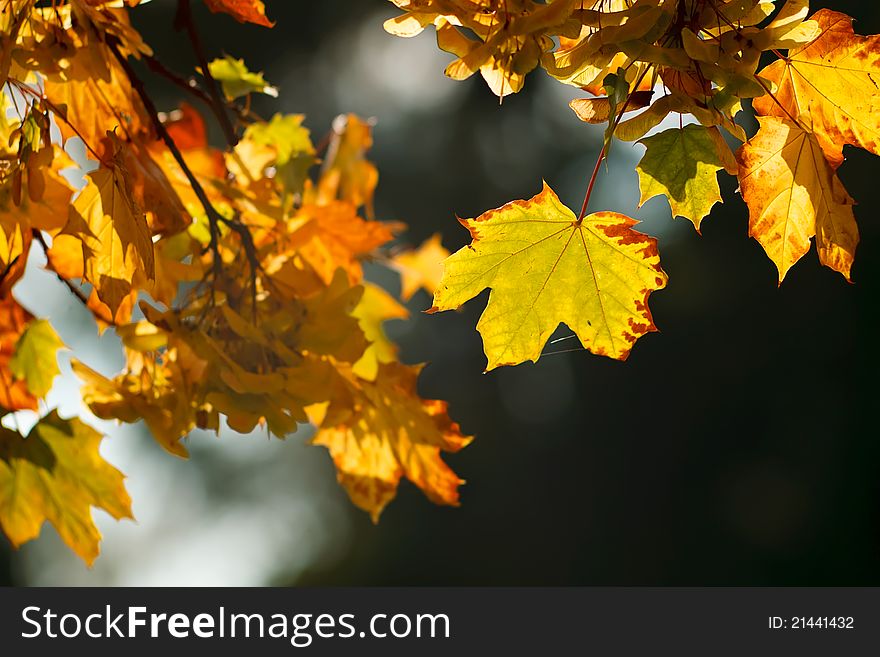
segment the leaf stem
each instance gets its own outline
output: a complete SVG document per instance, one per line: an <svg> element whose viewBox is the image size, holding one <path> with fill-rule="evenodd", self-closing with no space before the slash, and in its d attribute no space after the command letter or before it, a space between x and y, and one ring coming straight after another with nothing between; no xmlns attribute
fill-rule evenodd
<svg viewBox="0 0 880 657"><path fill-rule="evenodd" d="M41 247L46 257L47 261L46 267L50 271L57 277L86 309L96 318L112 326L117 326L114 318L109 314L105 314L100 312L95 308L89 305L89 299L83 290L72 281L64 276L55 269L49 257L49 248L42 233L39 229L33 228L31 232L33 238Z"/></svg>
<svg viewBox="0 0 880 657"><path fill-rule="evenodd" d="M614 133L640 84L652 67L648 66L637 78L623 105L617 114L609 130L608 135L598 157L590 178L580 213L579 213L577 221L580 225L586 215L587 208L597 177L600 165L606 155L607 147L613 137Z"/></svg>
<svg viewBox="0 0 880 657"><path fill-rule="evenodd" d="M603 145L596 162L589 181L581 210L578 216L578 223L581 223L586 215L587 208L598 173L601 163L604 158L607 146Z"/></svg>

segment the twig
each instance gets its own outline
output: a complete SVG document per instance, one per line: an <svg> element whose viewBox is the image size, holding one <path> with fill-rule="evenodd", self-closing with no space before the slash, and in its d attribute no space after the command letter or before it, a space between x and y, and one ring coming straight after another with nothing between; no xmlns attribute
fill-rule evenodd
<svg viewBox="0 0 880 657"><path fill-rule="evenodd" d="M192 78L185 78L177 73L167 68L163 63L153 56L143 56L144 60L151 71L165 78L181 89L191 94L209 106L212 110L215 110L212 99Z"/></svg>
<svg viewBox="0 0 880 657"><path fill-rule="evenodd" d="M82 289L69 279L60 274L54 267L49 257L49 248L40 230L35 228L31 232L33 238L42 248L47 260L47 270L55 274L58 280L65 285L68 289L85 308L96 318L112 326L117 327L115 319L110 315L106 315L100 312L95 308L89 305L89 298Z"/></svg>
<svg viewBox="0 0 880 657"><path fill-rule="evenodd" d="M248 228L237 219L229 219L224 216L214 207L201 184L188 166L179 149L160 118L154 102L147 92L142 81L126 58L121 54L115 41L108 38L107 44L122 67L133 88L143 103L150 117L157 134L166 145L187 179L195 194L206 213L208 219L211 237L210 248L212 252L215 277L222 265L222 260L219 250L219 225L224 225L239 235L250 269L253 310L256 315L256 306L257 288L256 283L258 271L261 269L253 238Z"/></svg>
<svg viewBox="0 0 880 657"><path fill-rule="evenodd" d="M578 216L578 223L580 224L586 215L587 208L598 173L601 163L605 157L608 145L613 138L614 133L639 86L647 73L652 67L649 66L640 74L633 85L633 89L628 95L625 102L611 125L608 136L605 141L601 150L590 178L582 206L581 210Z"/></svg>
<svg viewBox="0 0 880 657"><path fill-rule="evenodd" d="M178 7L175 19L175 27L179 30L183 29L187 32L203 76L207 84L212 106L230 147L234 147L238 142L238 137L226 111L226 103L222 96L219 85L211 74L200 36L193 18L189 0L178 0Z"/></svg>
<svg viewBox="0 0 880 657"><path fill-rule="evenodd" d="M191 78L185 78L167 67L154 56L142 56L150 70L164 78L179 88L190 94L208 106L221 124L226 113L220 113L211 96L206 92ZM240 120L260 120L251 111L241 107L234 103L227 103L226 107L237 115Z"/></svg>

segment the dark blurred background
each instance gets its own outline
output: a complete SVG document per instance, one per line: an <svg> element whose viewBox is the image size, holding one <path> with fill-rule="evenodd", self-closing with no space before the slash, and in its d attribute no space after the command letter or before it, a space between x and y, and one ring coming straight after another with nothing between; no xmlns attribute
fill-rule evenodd
<svg viewBox="0 0 880 657"><path fill-rule="evenodd" d="M341 489L322 487L335 506L325 522L345 526L305 560L296 558L296 548L272 554L235 583L320 585L475 584L707 585L880 585L880 446L876 421L880 263L878 160L852 148L839 174L854 199L862 237L851 284L819 264L814 249L791 270L781 287L776 286L776 269L747 233L747 210L728 176L722 182L724 200L704 222L700 237L685 219L671 220L665 200L655 198L638 211L637 149L619 144L599 178L591 209L614 209L643 219L642 230L657 236L670 285L650 298L658 333L642 338L625 364L570 349L575 339L550 346L540 362L482 374L485 361L475 325L485 304L486 293L458 313L424 316L429 300L422 292L410 303L413 319L389 325L406 363L429 362L420 380L422 396L449 400L452 415L476 441L447 462L466 480L460 509L435 507L405 481L378 526L345 502ZM207 49L240 57L280 88L280 99L257 99L255 108L266 117L276 111L305 113L316 142L341 111L377 117L372 155L380 170L376 217L410 224L404 240L416 244L438 230L452 251L469 241L454 215L468 216L538 192L543 177L570 206L578 206L601 140L601 131L581 124L566 105L578 93L535 71L522 92L499 103L479 77L456 83L442 76L450 56L437 50L432 29L409 41L384 34L381 22L397 10L385 0L266 1L275 29L244 26L198 8ZM237 465L235 455L211 456L219 441L204 438L192 461L180 467L171 457L157 457L178 476L203 480L208 505L223 507L243 479L249 487L246 509L286 504L277 489L259 485L262 462ZM116 583L133 581L99 575L102 559L117 559L116 573L135 566L122 554L102 557L93 574L76 563L46 571L62 551L27 547L11 556L0 542L0 572L15 583ZM132 13L145 38L168 65L184 72L193 66L187 41L170 30L175 2L157 0ZM310 459L309 481L335 478L329 459L296 435L270 449ZM880 33L878 5L840 0L826 4L856 17L859 34ZM223 538L185 552L178 570L215 554ZM180 101L173 89L153 81L162 106L171 109ZM254 558L248 547L223 553L229 564ZM368 275L396 291L396 277L374 268ZM140 460L122 469L136 482ZM323 526L320 508L309 516L312 526ZM271 543L278 532L268 531L253 540ZM230 584L219 575L198 583ZM150 443L140 430L127 439ZM175 550L165 549L163 558L174 562ZM174 534L157 538L156 551Z"/></svg>

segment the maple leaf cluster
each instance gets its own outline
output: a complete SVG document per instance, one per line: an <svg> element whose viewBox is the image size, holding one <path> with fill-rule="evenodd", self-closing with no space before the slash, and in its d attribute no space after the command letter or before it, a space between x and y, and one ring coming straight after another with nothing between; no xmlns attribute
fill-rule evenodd
<svg viewBox="0 0 880 657"><path fill-rule="evenodd" d="M540 66L557 81L582 89L587 96L573 100L570 107L583 122L606 125L604 142L579 215L562 205L549 187L528 201L517 201L462 222L472 235L472 244L449 257L434 297L433 311L453 309L491 287L489 302L478 324L490 368L538 359L549 337L563 321L590 352L625 359L636 339L655 328L647 302L649 293L666 285L654 239L632 230L634 220L612 211L585 215L597 175L614 139L640 142L646 149L637 169L641 194L639 206L658 194L667 198L673 215L689 218L697 232L715 204L721 202L718 173L735 176L749 212L749 231L777 267L779 283L815 240L819 261L849 279L859 238L852 200L837 175L846 144L880 155L880 36L855 35L850 17L825 8L810 16L806 0L391 0L404 13L385 22L387 32L408 38L433 25L439 47L458 57L446 69L447 76L462 80L478 72L499 98L522 90L527 73ZM670 115L691 116L695 123L645 136ZM760 128L749 136L740 119L752 107Z"/></svg>
<svg viewBox="0 0 880 657"><path fill-rule="evenodd" d="M298 114L260 118L251 109L250 96L279 94L263 75L230 54L210 62L203 51L189 0L179 0L174 26L188 36L196 61L183 76L162 64L128 19L140 0L7 0L0 11L0 360L0 406L4 412L40 409L58 371L56 354L63 344L48 321L34 317L12 296L33 248L44 250L48 267L89 310L101 330L115 330L125 347L126 367L109 378L74 358L85 403L97 417L146 424L159 444L174 455L186 456L185 437L194 429L248 431L263 428L281 438L308 422L318 427L313 442L327 448L351 500L377 519L405 476L436 503L457 504L460 480L440 456L469 444L441 401L421 399L416 389L420 366L402 365L382 323L408 316L398 298L364 280L361 262L370 258L400 272L404 302L421 288L434 295L431 312L456 309L489 287L491 295L478 324L490 369L539 359L549 337L564 322L593 353L624 360L640 337L656 328L647 302L667 282L655 239L633 229L637 221L612 209L587 214L590 197L614 139L640 142L646 150L637 167L642 203L660 194L698 230L721 197L718 174L735 176L749 212L749 229L778 269L779 282L815 241L819 260L849 280L859 237L851 199L837 175L845 144L880 154L880 37L855 35L849 17L826 9L811 15L807 0L391 0L404 12L386 22L385 30L408 38L433 25L440 48L455 55L445 74L458 80L479 73L499 98L522 90L527 75L539 66L560 82L584 90L570 107L584 123L605 125L605 138L578 214L563 204L547 184L537 195L461 221L471 234L471 244L449 256L436 235L417 249L389 250L401 225L377 221L372 204L379 173L367 156L372 140L371 122L342 114L316 146ZM8 428L0 429L0 526L15 546L34 537L48 519L74 551L91 563L99 551L89 508L100 506L119 519L131 513L121 474L98 456L99 434L80 421L47 412L26 437ZM139 77L145 68L175 83L211 113L226 138L222 149L208 142L204 116L191 104L160 113ZM257 26L273 27L260 0L203 0L208 9ZM89 160L75 162L66 154L74 140L82 142ZM669 115L693 118L677 128L654 131ZM739 115L753 110L761 127L750 136ZM84 177L85 185L77 190L67 181Z"/></svg>
<svg viewBox="0 0 880 657"><path fill-rule="evenodd" d="M301 115L276 115L265 121L250 110L249 95L278 92L241 60L229 56L206 61L188 0L179 1L176 26L192 38L195 62L191 71L180 75L163 66L129 20L139 0L7 1L0 11L0 391L0 414L41 408L58 370L56 354L64 345L48 321L32 316L12 295L33 248L45 251L46 265L90 311L100 329L116 331L125 349L125 370L107 377L75 357L71 368L83 380L82 399L95 416L126 422L143 421L164 450L185 458L185 437L195 428L219 432L222 425L244 434L261 428L282 439L308 421L318 426L313 442L328 449L351 500L377 519L405 476L437 503L457 505L460 480L440 456L459 450L471 441L448 416L444 401L421 399L416 388L420 366L403 365L382 327L384 321L407 318L407 311L393 295L364 280L361 262L369 257L401 272L405 299L421 288L433 293L446 252L435 237L419 249L387 249L401 225L374 220L373 198L379 174L366 155L372 143L372 124L353 115L339 116L321 146L315 147ZM99 534L90 517L93 505L119 518L132 516L122 475L98 455L102 436L77 418L65 419L46 411L26 437L8 428L0 429L0 527L15 547L37 536L45 519L53 524L69 547L90 564L98 554ZM228 141L221 149L208 142L204 116L191 104L159 113L138 72L147 68L179 83L218 120ZM258 0L204 0L209 9L262 27L273 26ZM74 162L67 153L74 141L83 143L88 158ZM84 177L85 185L77 189L68 181Z"/></svg>

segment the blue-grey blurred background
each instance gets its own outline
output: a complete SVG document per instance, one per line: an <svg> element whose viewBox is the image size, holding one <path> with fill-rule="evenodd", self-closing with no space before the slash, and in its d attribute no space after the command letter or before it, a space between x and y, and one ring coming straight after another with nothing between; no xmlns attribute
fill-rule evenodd
<svg viewBox="0 0 880 657"><path fill-rule="evenodd" d="M67 551L48 524L40 539L14 552L0 539L0 582L29 585L496 584L813 585L880 583L880 496L877 381L880 274L878 159L851 149L839 174L855 200L862 237L850 285L808 253L777 289L775 268L747 233L747 212L730 179L723 181L724 205L717 205L698 236L686 219L671 220L665 200L654 199L637 211L639 147L616 145L591 202L592 210L614 209L643 219L642 230L657 236L670 286L650 298L659 333L643 337L625 364L597 357L562 342L538 363L482 374L485 361L475 328L486 294L456 313L422 316L430 301L422 292L411 301L412 321L389 324L406 363L429 362L421 378L421 395L449 400L452 416L478 440L448 461L466 481L460 509L435 507L406 482L377 525L347 502L325 450L307 446L308 427L282 442L264 436L192 435L188 463L163 453L142 427L97 423L110 434L102 452L127 475L137 521L117 523L96 511L104 538L102 555L90 571ZM305 113L316 142L336 115L348 111L376 118L374 158L380 170L376 217L410 224L405 240L416 244L438 230L453 251L469 239L456 220L538 192L544 177L569 205L578 207L601 142L602 130L579 123L566 104L579 93L536 71L521 92L499 104L479 77L455 83L442 75L450 56L437 49L432 29L408 41L385 34L381 22L398 12L385 0L266 1L275 29L246 26L196 7L209 52L241 57L280 88L280 99L257 99L255 108L266 117L277 111ZM15 293L34 313L47 314L77 357L109 374L123 364L116 339L109 333L99 340L89 316L49 276L34 270ZM166 65L185 73L195 66L186 39L170 30L176 2L156 0L132 12L137 26ZM863 34L880 32L880 9L872 3L839 0L829 4L858 18L855 29ZM66 356L52 400L70 414L82 411ZM178 91L153 77L150 87L167 110L180 102ZM396 277L373 267L367 274L395 291Z"/></svg>

